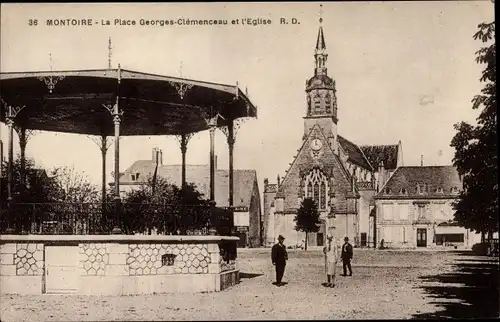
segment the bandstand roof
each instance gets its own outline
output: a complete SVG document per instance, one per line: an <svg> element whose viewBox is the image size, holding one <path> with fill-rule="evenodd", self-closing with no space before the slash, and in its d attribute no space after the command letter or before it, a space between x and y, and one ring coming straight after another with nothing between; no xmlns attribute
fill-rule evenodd
<svg viewBox="0 0 500 322"><path fill-rule="evenodd" d="M226 126L229 120L244 117L257 117L257 109L236 85L227 85L138 72L124 69L105 69L99 70L48 71L32 72L10 72L0 73L0 121L5 122L8 106L18 107L25 106L15 118L15 124L33 130L110 136L114 135L113 117L104 105L113 106L119 96L119 108L124 112L120 126L120 135L126 136L141 135L174 135L197 132L208 129L206 118L219 114L217 126Z"/></svg>

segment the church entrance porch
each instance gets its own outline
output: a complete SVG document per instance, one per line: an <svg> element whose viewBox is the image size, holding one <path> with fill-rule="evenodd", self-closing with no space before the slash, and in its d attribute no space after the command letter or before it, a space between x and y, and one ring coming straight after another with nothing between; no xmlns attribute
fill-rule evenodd
<svg viewBox="0 0 500 322"><path fill-rule="evenodd" d="M314 233L308 233L308 246L321 246L321 247L325 245L326 235L327 235L326 224L324 220L321 220L320 229L318 232Z"/></svg>

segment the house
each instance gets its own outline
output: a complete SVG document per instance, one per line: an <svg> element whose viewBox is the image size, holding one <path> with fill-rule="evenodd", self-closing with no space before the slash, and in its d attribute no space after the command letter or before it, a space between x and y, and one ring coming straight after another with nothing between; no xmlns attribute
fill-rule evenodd
<svg viewBox="0 0 500 322"><path fill-rule="evenodd" d="M480 242L480 234L472 232L468 229L459 226L454 220L453 204L457 199L463 183L455 167L451 166L404 166L398 168L375 197L376 236L377 244L388 248L411 248L420 247L425 248L454 246L461 248L470 248L474 244Z"/></svg>
<svg viewBox="0 0 500 322"><path fill-rule="evenodd" d="M240 247L259 247L261 244L261 212L260 195L259 191L256 170L234 169L234 193L233 197L234 207L234 225L240 235ZM120 190L122 198L128 192L139 187L147 182L147 179L153 175L155 170L155 164L154 160L156 153L156 147L153 151L153 158L149 160L140 160L136 161L120 175ZM198 190L208 199L210 195L210 169L209 165L186 165L186 182L195 184ZM229 171L224 169L217 169L215 161L215 202L218 207L229 207ZM170 183L181 186L181 173L182 169L181 165L163 165L162 152L160 149L159 154L157 175L165 179Z"/></svg>

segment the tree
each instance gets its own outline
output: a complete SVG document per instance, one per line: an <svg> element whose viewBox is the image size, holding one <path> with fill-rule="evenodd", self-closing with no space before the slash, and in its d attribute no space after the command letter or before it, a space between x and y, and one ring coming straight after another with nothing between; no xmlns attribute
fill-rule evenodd
<svg viewBox="0 0 500 322"><path fill-rule="evenodd" d="M486 65L479 80L485 84L480 95L476 95L472 100L472 109L482 109L477 119L477 126L462 122L454 126L457 131L450 145L455 148L455 154L453 162L463 179L463 187L458 200L454 205L455 213L455 218L461 226L481 233L483 237L487 232L490 239L493 233L499 231L498 208L497 131L496 77L496 47L494 39L495 33L495 23L482 23L478 25L479 29L473 37L485 43L491 43L476 52L476 63Z"/></svg>
<svg viewBox="0 0 500 322"><path fill-rule="evenodd" d="M0 208L1 228L4 229L8 227L13 228L18 232L31 230L32 222L41 223L41 214L39 205L55 202L61 197L61 191L52 174L44 169L37 166L33 159L26 159L24 172L25 176L25 184L21 184L21 163L19 155L13 162L12 171L12 199L13 203L10 209L16 215L11 217L7 207L8 189L8 167L6 162L2 168L2 179L0 183Z"/></svg>
<svg viewBox="0 0 500 322"><path fill-rule="evenodd" d="M151 177L138 188L127 193L123 201L124 209L123 213L124 227L125 231L130 233L147 231L150 235L153 228L157 229L158 233L175 233L186 234L188 229L201 229L209 222L210 216L208 201L204 200L202 195L193 184L186 184L182 189L160 177L155 178Z"/></svg>
<svg viewBox="0 0 500 322"><path fill-rule="evenodd" d="M307 250L308 233L313 232L318 232L320 228L319 212L316 204L313 199L309 198L305 198L302 202L300 207L294 219L295 223L295 230L305 232L306 236L305 241L305 250Z"/></svg>
<svg viewBox="0 0 500 322"><path fill-rule="evenodd" d="M61 202L74 203L95 203L99 202L100 198L99 190L97 189L96 185L92 184L87 176L76 171L74 167L63 166L65 167L56 167L52 172L62 191Z"/></svg>

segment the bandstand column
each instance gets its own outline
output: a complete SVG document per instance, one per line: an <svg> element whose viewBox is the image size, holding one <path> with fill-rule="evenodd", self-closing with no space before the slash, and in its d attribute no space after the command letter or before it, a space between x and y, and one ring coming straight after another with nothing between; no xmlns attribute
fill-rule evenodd
<svg viewBox="0 0 500 322"><path fill-rule="evenodd" d="M107 137L106 135L102 135L101 151L102 161L102 205L104 209L104 207L106 200L106 155L108 147L107 144Z"/></svg>
<svg viewBox="0 0 500 322"><path fill-rule="evenodd" d="M114 128L115 157L114 176L114 183L115 189L114 198L115 208L114 227L111 234L121 234L122 232L120 225L121 202L120 193L120 188L119 181L120 177L119 164L119 152L120 128L121 118L123 114L123 110L119 109L120 86L121 78L121 72L120 65L118 65L118 82L116 100L114 105L103 105L110 113L113 118Z"/></svg>
<svg viewBox="0 0 500 322"><path fill-rule="evenodd" d="M229 207L233 207L234 203L233 202L234 180L233 158L234 145L235 141L234 134L234 121L230 120L228 124L228 128L227 139L229 150Z"/></svg>
<svg viewBox="0 0 500 322"><path fill-rule="evenodd" d="M115 143L115 160L114 172L115 176L114 180L115 186L115 194L114 198L115 202L115 212L114 227L112 233L115 234L121 234L122 232L120 226L120 213L121 203L120 192L119 177L120 179L119 170L119 148L120 130L121 116L118 105L118 96L116 102L114 109L113 116L114 127Z"/></svg>
<svg viewBox="0 0 500 322"><path fill-rule="evenodd" d="M7 232L9 233L13 232L13 228L10 221L14 219L12 210L13 190L13 164L14 160L13 149L13 143L14 121L15 118L18 114L25 106L12 106L7 104L2 100L0 99L2 104L6 107L6 121L8 128L8 165L7 172L8 170L7 178L8 176L7 190L8 210L9 219L7 220L8 224Z"/></svg>
<svg viewBox="0 0 500 322"><path fill-rule="evenodd" d="M13 142L14 122L14 118L12 117L7 117L8 135L8 188L8 192L7 199L10 203L11 202L13 198L12 199L13 192L12 194L13 176L13 164L14 160L13 153Z"/></svg>
<svg viewBox="0 0 500 322"><path fill-rule="evenodd" d="M209 130L210 134L210 199L211 201L215 201L215 153L214 149L215 143L215 135L216 125L211 125L211 126Z"/></svg>
<svg viewBox="0 0 500 322"><path fill-rule="evenodd" d="M24 189L26 182L26 175L25 171L26 167L26 151L27 139L26 130L24 127L20 127L16 129L19 137L20 155L20 178L21 188Z"/></svg>
<svg viewBox="0 0 500 322"><path fill-rule="evenodd" d="M187 138L186 134L182 134L181 137L181 150L182 156L181 175L181 188L184 188L186 184L186 162L187 142Z"/></svg>

